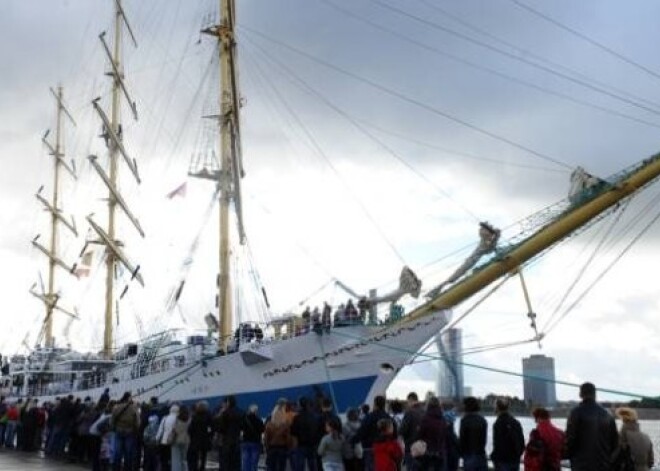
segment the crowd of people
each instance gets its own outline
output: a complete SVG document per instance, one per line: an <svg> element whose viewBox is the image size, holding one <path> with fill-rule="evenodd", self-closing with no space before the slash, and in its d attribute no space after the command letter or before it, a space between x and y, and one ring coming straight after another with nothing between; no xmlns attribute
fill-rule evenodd
<svg viewBox="0 0 660 471"><path fill-rule="evenodd" d="M234 396L227 396L216 412L204 400L191 408L183 404L160 404L156 397L141 405L127 392L117 401L111 399L107 390L96 403L70 396L42 405L33 399L9 404L0 397L0 447L14 448L28 452L43 450L46 459L64 460L86 464L93 470L204 471L210 454L217 453L220 471L256 471L263 461L269 471L401 471L456 471L461 465L465 471L486 471L489 458L496 471L520 470L521 462L526 471L559 471L562 460L569 460L572 469L584 471L623 470L649 470L653 464L653 448L649 437L640 431L635 410L621 407L616 414L624 422L618 433L614 417L596 402L596 390L593 384L586 383L580 388L581 404L570 413L565 432L554 426L548 409L534 409L535 428L526 441L520 422L509 412L508 401L503 398L496 401L496 418L492 426L492 452L487 456L486 448L489 428L476 397L463 399L461 418L457 428L454 408L431 396L421 403L414 392L409 394L406 401L386 401L385 396L376 396L371 407L366 405L346 411L344 421L337 414L330 399L321 396L311 399L303 396L294 402L286 398L278 399L272 411L260 412L255 404L241 411Z"/></svg>

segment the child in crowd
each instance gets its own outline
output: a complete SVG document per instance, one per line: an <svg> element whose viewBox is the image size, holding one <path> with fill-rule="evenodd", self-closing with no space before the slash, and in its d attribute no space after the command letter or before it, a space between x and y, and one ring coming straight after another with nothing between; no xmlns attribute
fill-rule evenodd
<svg viewBox="0 0 660 471"><path fill-rule="evenodd" d="M377 424L377 428L379 435L375 442L373 443L374 469L380 471L396 471L400 469L401 463L403 456L403 450L401 445L394 435L394 426L391 419L384 418L379 420Z"/></svg>
<svg viewBox="0 0 660 471"><path fill-rule="evenodd" d="M318 453L322 460L323 471L344 471L343 456L343 451L345 446L344 439L342 435L342 425L339 419L335 417L331 417L325 424L325 429L326 433L323 437L318 447Z"/></svg>

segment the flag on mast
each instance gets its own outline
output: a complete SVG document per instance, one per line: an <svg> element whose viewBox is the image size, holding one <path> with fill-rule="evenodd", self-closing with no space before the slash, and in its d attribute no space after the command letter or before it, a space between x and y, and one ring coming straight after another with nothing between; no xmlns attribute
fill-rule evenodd
<svg viewBox="0 0 660 471"><path fill-rule="evenodd" d="M90 275L91 267L93 259L93 250L89 250L83 254L80 264L76 267L75 274L78 277L86 277Z"/></svg>
<svg viewBox="0 0 660 471"><path fill-rule="evenodd" d="M167 199L172 199L177 196L184 197L186 196L187 188L187 181L184 181L183 183L173 190L166 195Z"/></svg>

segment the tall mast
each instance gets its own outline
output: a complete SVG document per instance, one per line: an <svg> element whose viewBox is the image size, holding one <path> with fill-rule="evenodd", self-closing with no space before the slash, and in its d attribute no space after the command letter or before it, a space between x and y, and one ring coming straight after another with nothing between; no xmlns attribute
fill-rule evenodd
<svg viewBox="0 0 660 471"><path fill-rule="evenodd" d="M229 222L230 206L233 200L238 224L239 235L241 243L245 240L241 207L240 180L243 176L241 151L239 114L240 106L237 76L235 30L235 0L219 0L220 24L204 29L203 33L214 36L218 42L220 77L219 113L217 117L220 134L219 143L221 155L219 169L213 167L214 163L204 163L201 168L189 173L193 177L210 179L216 181L220 192L219 227L220 231L218 293L217 299L219 323L219 348L225 350L233 330L233 310L231 293L230 230Z"/></svg>
<svg viewBox="0 0 660 471"><path fill-rule="evenodd" d="M660 153L645 160L632 169L602 183L599 192L593 197L568 207L556 218L533 233L500 254L491 262L475 271L423 305L411 312L405 319L410 320L422 317L440 309L451 309L505 275L515 273L526 263L547 249L589 223L654 181L660 177Z"/></svg>
<svg viewBox="0 0 660 471"><path fill-rule="evenodd" d="M116 259L112 251L108 250L106 254L106 281L104 327L104 334L103 353L105 358L110 358L113 347L114 293L114 279L116 267ZM121 73L123 66L121 62L121 38L122 34L121 21L121 6L118 1L115 5L114 38L114 47L112 59L113 67ZM120 116L119 83L116 77L112 84L111 112L109 128L119 137ZM108 154L109 178L111 186L117 187L117 169L118 143L111 140ZM117 201L109 189L108 204L108 235L111 241L115 241L116 234L115 221Z"/></svg>
<svg viewBox="0 0 660 471"><path fill-rule="evenodd" d="M62 99L63 91L61 86L58 86L57 93L57 109L56 128L55 149L56 155L61 155L62 151L62 138L61 134L62 114ZM53 346L53 303L47 303L46 308L45 340L45 344L48 348ZM53 207L58 209L60 167L58 159L54 159L54 178L52 202ZM55 274L55 260L49 258L48 285L48 290L46 295L50 300L54 299L55 294L54 290ZM56 253L58 234L57 227L58 219L55 213L51 213L51 230L50 249L52 253Z"/></svg>
<svg viewBox="0 0 660 471"><path fill-rule="evenodd" d="M49 248L47 249L37 241L38 236L31 243L49 258L48 269L47 290L40 294L31 289L31 293L43 301L46 309L43 332L45 347L54 347L53 328L54 311L58 309L72 316L73 314L57 306L59 296L56 292L55 287L56 266L60 266L72 274L75 270L75 265L70 266L60 259L58 253L59 223L63 223L73 234L77 236L77 232L73 218L70 222L63 217L60 207L59 194L61 168L65 169L75 178L73 167L66 164L64 160L63 127L63 119L66 115L74 126L75 122L65 107L63 101L63 86L58 86L57 91L50 90L56 101L56 122L55 143L54 147L46 140L48 133L42 139L53 157L53 181L52 198L50 202L41 195L41 189L36 196L50 214L50 235Z"/></svg>
<svg viewBox="0 0 660 471"><path fill-rule="evenodd" d="M121 95L124 95L133 113L133 117L137 120L136 106L129 96L124 80L124 74L122 60L122 32L125 25L135 46L137 45L120 0L115 0L115 15L112 51L105 40L105 32L99 36L112 70L107 74L113 78L112 87L110 117L106 115L99 104L99 98L95 99L92 103L103 123L104 136L108 149L108 173L106 174L94 155L89 156L90 162L108 189L108 223L106 231L93 221L90 215L86 218L100 239L95 242L106 246L106 271L105 294L104 329L103 356L108 359L112 357L114 338L115 287L114 283L117 267L120 263L128 269L139 282L143 283L141 276L125 256L121 248L123 244L117 238L117 207L119 206L144 238L144 233L138 221L130 211L119 191L119 158L123 157L137 183L140 183L136 161L130 158L123 144L121 117Z"/></svg>

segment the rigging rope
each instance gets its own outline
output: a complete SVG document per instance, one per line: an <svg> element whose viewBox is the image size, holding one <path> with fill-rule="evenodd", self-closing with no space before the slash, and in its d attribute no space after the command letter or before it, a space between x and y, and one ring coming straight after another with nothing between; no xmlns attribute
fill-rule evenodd
<svg viewBox="0 0 660 471"><path fill-rule="evenodd" d="M639 102L620 96L605 89L542 65L525 58L501 49L493 45L470 37L464 34L438 24L427 19L420 17L388 4L380 0L370 0L371 2L400 15L408 18L435 29L441 30L446 33L500 54L516 61L521 62L556 76L580 85L589 89L649 112L660 116L660 111Z"/></svg>
<svg viewBox="0 0 660 471"><path fill-rule="evenodd" d="M576 276L564 294L541 330L544 332L546 327L551 324L552 321L563 306L565 302L579 282L595 258L617 224L625 212L631 200L629 200L624 203L624 207L618 212L610 225L607 229L589 257Z"/></svg>
<svg viewBox="0 0 660 471"><path fill-rule="evenodd" d="M467 367L479 370L521 378L525 378L547 382L572 387L579 388L580 384L568 381L555 379L556 380L549 379L545 377L534 376L503 369L470 363L458 359L455 363ZM335 335L366 343L387 350L396 351L408 355L424 357L434 360L442 360L440 356L414 351L404 348L387 345L382 342L374 342L368 337L363 337L340 332L341 329L332 329L329 335ZM608 388L598 387L599 392L628 397L645 398L653 398L648 395Z"/></svg>
<svg viewBox="0 0 660 471"><path fill-rule="evenodd" d="M478 216L464 205L455 200L451 195L433 182L425 175L416 169L405 159L384 142L372 133L342 109L334 104L321 93L298 75L290 68L267 53L265 49L259 45L253 42L252 44L262 52L263 57L278 66L287 73L292 80L298 82L299 86L309 94L317 98L349 122L362 133L373 141L409 170L426 183L443 197L447 198L476 221L482 220Z"/></svg>
<svg viewBox="0 0 660 471"><path fill-rule="evenodd" d="M518 0L509 0L514 4L532 14L560 28L598 48L616 58L636 68L657 79L660 79L660 74L638 62L637 62L605 45L574 29L544 13Z"/></svg>
<svg viewBox="0 0 660 471"><path fill-rule="evenodd" d="M402 255L385 233L374 217L369 211L364 203L360 199L355 191L346 181L318 142L313 134L287 102L276 88L272 89L279 98L281 103L293 118L311 144L317 155L321 157L347 191L352 197L358 206L377 232L403 265L407 264ZM272 88L272 83L269 83Z"/></svg>
<svg viewBox="0 0 660 471"><path fill-rule="evenodd" d="M621 95L626 95L629 97L648 104L660 109L660 105L652 102L647 99L639 97L588 76L574 69L562 64L543 57L535 53L531 50L522 48L519 46L501 38L471 23L457 15L453 14L429 0L418 0L428 7L457 22L467 28L501 44L515 51L521 56L530 57L541 62L557 68L561 69L582 79L610 89ZM618 113L616 111L607 109L610 112ZM593 105L596 109L600 108L596 105Z"/></svg>
<svg viewBox="0 0 660 471"><path fill-rule="evenodd" d="M658 212L624 248L605 268L593 281L564 312L553 324L549 326L545 333L546 335L556 328L559 323L586 297L597 283L601 281L604 277L623 257L633 246L660 218L660 212Z"/></svg>
<svg viewBox="0 0 660 471"><path fill-rule="evenodd" d="M660 128L660 124L630 115L617 110L600 105L560 92L551 89L497 70L479 63L477 63L417 40L411 38L393 29L381 25L368 18L364 17L333 3L333 0L318 0L323 3L339 11L348 16L379 30L387 33L403 41L410 43L435 54L444 57L468 67L496 76L516 84L586 107L590 108L615 116L626 119L655 128ZM649 101L635 97L638 101L647 102ZM584 78L595 83L599 83L592 79ZM616 90L617 92L625 95L627 93ZM571 71L573 73L579 75L577 72ZM601 84L603 87L608 85Z"/></svg>
<svg viewBox="0 0 660 471"><path fill-rule="evenodd" d="M376 81L366 78L318 58L313 55L282 41L251 28L242 25L241 29L253 34L324 66L372 87L379 90L384 93L392 96L454 122L493 139L504 143L542 159L568 169L573 167L558 159L542 153L508 138L495 133L423 102L405 95Z"/></svg>

